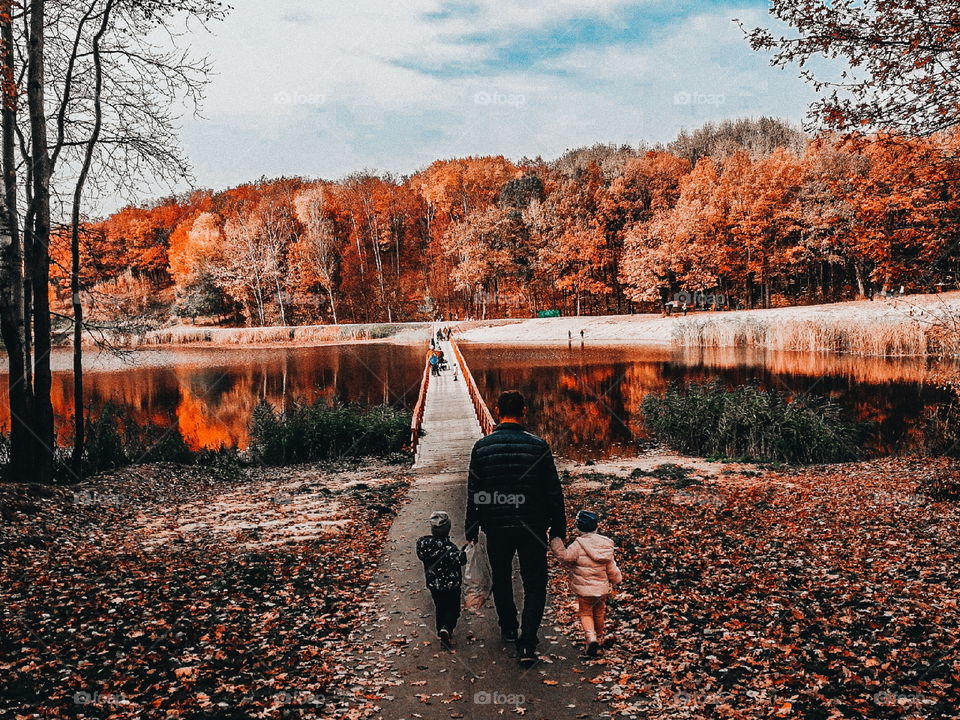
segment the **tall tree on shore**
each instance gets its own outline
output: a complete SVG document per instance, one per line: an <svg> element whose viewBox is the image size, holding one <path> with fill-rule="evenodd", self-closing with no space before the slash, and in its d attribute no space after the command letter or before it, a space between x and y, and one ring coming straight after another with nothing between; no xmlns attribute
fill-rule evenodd
<svg viewBox="0 0 960 720"><path fill-rule="evenodd" d="M8 391L10 418L11 471L15 477L29 477L32 464L32 449L34 442L32 435L33 394L29 371L30 355L27 336L28 326L32 321L28 314L24 240L21 230L18 213L17 138L17 108L18 98L16 61L17 53L14 41L14 0L4 0L0 5L0 42L2 46L2 165L4 180L4 201L0 210L0 331L8 357Z"/></svg>
<svg viewBox="0 0 960 720"><path fill-rule="evenodd" d="M294 253L297 259L296 268L297 279L302 288L316 284L326 293L329 304L333 323L338 324L336 291L336 276L338 268L340 252L337 225L333 211L329 206L329 191L322 186L313 186L298 192L293 201L296 217L302 227L302 231L294 247Z"/></svg>
<svg viewBox="0 0 960 720"><path fill-rule="evenodd" d="M70 239L71 305L73 309L77 400L75 470L82 454L82 356L79 346L83 330L80 225L92 178L99 194L140 187L145 179L156 177L182 179L188 169L175 147L176 112L171 109L183 94L196 97L207 69L205 61L195 64L180 51L155 45L156 32L165 30L173 42L175 19L185 15L205 22L223 14L223 6L215 0L88 0L82 3L50 3L32 0L24 5L0 4L0 35L3 59L3 125L4 221L11 234L3 258L4 298L0 321L4 343L10 357L11 465L16 476L48 483L53 477L55 457L50 358L51 342L50 282L51 239L65 230Z"/></svg>

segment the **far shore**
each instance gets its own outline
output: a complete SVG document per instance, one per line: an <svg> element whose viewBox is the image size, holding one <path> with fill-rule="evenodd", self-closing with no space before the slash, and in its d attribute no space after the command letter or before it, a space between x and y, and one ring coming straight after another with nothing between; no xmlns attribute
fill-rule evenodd
<svg viewBox="0 0 960 720"><path fill-rule="evenodd" d="M834 352L879 356L956 356L960 347L960 291L934 295L909 295L893 298L759 310L675 312L671 317L652 313L628 315L580 316L523 319L507 318L445 322L460 340L477 343L515 345L574 343L703 347L761 347L774 350ZM258 347L262 348L376 342L407 344L427 343L434 323L426 322L232 328L186 325L153 330L129 342L129 349L180 347Z"/></svg>

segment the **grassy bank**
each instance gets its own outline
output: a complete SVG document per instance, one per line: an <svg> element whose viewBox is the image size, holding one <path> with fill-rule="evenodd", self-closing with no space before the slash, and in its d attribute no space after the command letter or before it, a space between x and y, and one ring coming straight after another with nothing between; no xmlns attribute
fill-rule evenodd
<svg viewBox="0 0 960 720"><path fill-rule="evenodd" d="M305 345L395 338L400 333L412 333L426 343L431 327L430 323L375 323L369 324L227 328L212 327L182 326L153 330L140 337L130 338L126 342L136 345L267 345L291 343Z"/></svg>
<svg viewBox="0 0 960 720"><path fill-rule="evenodd" d="M824 351L861 355L894 357L899 356L956 355L956 338L949 337L944 327L919 321L907 316L903 318L864 318L848 317L824 319L784 318L773 315L761 315L720 313L702 317L688 317L675 325L673 339L676 344L698 347L761 347L776 350L819 352Z"/></svg>
<svg viewBox="0 0 960 720"><path fill-rule="evenodd" d="M581 337L586 344L654 344L687 347L762 347L770 350L828 352L875 356L957 356L960 352L960 291L937 295L917 295L888 299L756 310L708 312L704 311L666 317L657 314L528 319L474 328L461 335L464 340L492 344L581 343Z"/></svg>

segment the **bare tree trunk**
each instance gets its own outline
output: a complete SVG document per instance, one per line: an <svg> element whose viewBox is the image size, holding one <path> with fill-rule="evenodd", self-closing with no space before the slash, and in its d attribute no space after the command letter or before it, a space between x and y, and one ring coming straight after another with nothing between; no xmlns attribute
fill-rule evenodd
<svg viewBox="0 0 960 720"><path fill-rule="evenodd" d="M50 160L48 151L46 110L44 102L45 64L45 0L30 0L29 5L28 77L27 92L30 125L33 192L33 232L30 262L30 280L32 285L34 342L33 359L33 425L35 458L34 481L48 483L53 481L54 443L54 430L51 391L52 380L50 363L51 341L51 319L49 305L50 174Z"/></svg>
<svg viewBox="0 0 960 720"><path fill-rule="evenodd" d="M25 331L23 264L23 248L18 225L17 208L17 167L15 154L16 144L16 113L17 91L15 81L12 0L6 0L0 4L0 40L2 47L2 159L4 203L0 213L0 332L8 357L8 397L10 416L11 471L14 478L25 479L31 476L32 455L31 450L32 440L29 432L32 388L27 375L27 349Z"/></svg>
<svg viewBox="0 0 960 720"><path fill-rule="evenodd" d="M275 285L276 289L282 327L287 325L283 300L283 295L280 283L279 271L275 271Z"/></svg>
<svg viewBox="0 0 960 720"><path fill-rule="evenodd" d="M332 282L328 282L326 289L328 294L334 325L338 324L338 320L337 316L334 296L332 288Z"/></svg>
<svg viewBox="0 0 960 720"><path fill-rule="evenodd" d="M83 310L80 291L80 228L82 195L92 163L94 150L99 141L102 124L102 113L101 100L103 79L100 52L100 42L108 27L114 0L107 0L103 13L101 25L93 39L93 59L95 71L94 102L94 125L86 144L83 163L75 185L71 218L71 288L74 317L73 330L73 381L74 403L74 444L71 463L74 474L79 478L82 473L82 464L85 447L84 399L82 336L83 322Z"/></svg>

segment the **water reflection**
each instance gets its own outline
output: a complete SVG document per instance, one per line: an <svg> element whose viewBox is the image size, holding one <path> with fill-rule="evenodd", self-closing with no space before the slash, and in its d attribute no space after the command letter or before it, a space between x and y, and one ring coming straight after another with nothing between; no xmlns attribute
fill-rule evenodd
<svg viewBox="0 0 960 720"><path fill-rule="evenodd" d="M795 391L809 391L835 399L859 420L873 422L870 449L888 452L914 448L920 439L920 419L931 409L951 397L929 381L932 366L923 359L891 360L822 354L769 352L755 349L683 349L591 345L511 347L465 343L461 346L482 391L490 404L502 389L519 388L530 398L530 428L549 439L560 455L578 458L597 457L629 451L635 438L645 435L638 408L647 393L662 389L669 383L719 379L731 385L755 382L764 387ZM91 359L92 369L87 375L86 404L95 409L111 401L138 424L176 425L193 448L247 444L249 420L260 398L280 407L294 400L380 404L411 408L416 402L424 355L421 346L357 343L349 345L306 348L252 349L191 349L135 352L133 366ZM56 357L53 392L60 442L69 444L72 384L68 354ZM7 425L5 396L0 403L0 424ZM0 391L5 394L5 376Z"/></svg>
<svg viewBox="0 0 960 720"><path fill-rule="evenodd" d="M191 448L216 447L222 444L246 446L249 423L254 407L263 398L280 408L293 400L379 404L410 408L416 401L423 365L423 351L418 347L384 344L354 344L350 345L303 348L164 351L160 358L145 350L130 359L137 367L118 367L116 362L108 363L108 369L94 369L86 374L85 404L95 411L111 401L137 424L151 423L165 427L176 424ZM52 391L59 442L69 444L72 435L69 419L73 410L71 372L55 371ZM9 427L5 394L7 380L3 376L0 424Z"/></svg>
<svg viewBox="0 0 960 720"><path fill-rule="evenodd" d="M674 382L709 381L717 378L731 386L752 383L789 392L811 392L834 399L859 420L870 424L868 451L888 453L911 449L919 443L922 420L929 410L950 399L950 394L930 381L934 368L930 362L920 358L888 359L806 353L775 352L748 348L712 348L708 349L572 345L517 347L463 343L462 350L484 396L491 404L503 389L518 388L528 396L530 428L550 441L558 454L575 458L598 457L626 451L634 439L645 437L639 410L643 397Z"/></svg>

